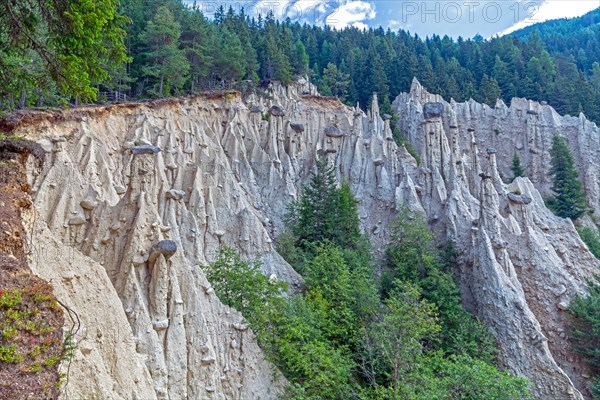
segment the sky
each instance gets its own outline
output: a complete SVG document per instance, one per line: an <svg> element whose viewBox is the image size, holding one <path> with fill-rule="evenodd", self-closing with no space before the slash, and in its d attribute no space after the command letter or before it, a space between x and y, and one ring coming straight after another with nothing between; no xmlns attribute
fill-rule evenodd
<svg viewBox="0 0 600 400"><path fill-rule="evenodd" d="M423 37L433 34L470 38L478 34L486 38L507 33L545 20L580 16L600 6L600 0L365 0L214 0L195 0L206 16L210 18L219 5L232 6L236 9L243 7L248 14L266 14L271 10L279 20L288 17L293 21L313 23L321 25L326 24L338 28L350 26L361 28L384 26L393 30L404 29Z"/></svg>

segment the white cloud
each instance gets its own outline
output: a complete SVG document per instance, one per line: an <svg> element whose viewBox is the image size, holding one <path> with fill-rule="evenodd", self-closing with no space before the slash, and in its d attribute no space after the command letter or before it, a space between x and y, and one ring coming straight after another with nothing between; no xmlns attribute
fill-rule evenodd
<svg viewBox="0 0 600 400"><path fill-rule="evenodd" d="M596 8L600 7L600 0L546 0L539 8L538 10L534 10L522 20L495 35L501 36L505 35L533 24L549 20L563 18L570 18L580 16Z"/></svg>
<svg viewBox="0 0 600 400"><path fill-rule="evenodd" d="M366 1L344 0L331 1L317 0L285 0L281 1L269 0L260 0L247 9L247 12L252 15L262 14L264 17L268 12L272 12L276 18L282 20L288 17L293 21L297 21L303 23L322 25L326 24L338 29L342 29L349 26L354 26L360 29L364 28L368 28L366 21L374 19L376 16L375 4Z"/></svg>
<svg viewBox="0 0 600 400"><path fill-rule="evenodd" d="M401 22L397 20L391 19L388 23L388 28L392 30L392 31L396 31L403 28L406 24L402 24Z"/></svg>
<svg viewBox="0 0 600 400"><path fill-rule="evenodd" d="M375 4L363 1L350 1L341 3L337 9L333 10L327 17L326 24L338 29L342 29L349 26L354 26L362 29L362 28L367 27L366 21L374 19L376 16Z"/></svg>
<svg viewBox="0 0 600 400"><path fill-rule="evenodd" d="M369 28L370 27L366 24L362 22L356 22L352 24L352 26L361 30L368 30Z"/></svg>
<svg viewBox="0 0 600 400"><path fill-rule="evenodd" d="M261 0L254 3L249 2L245 6L246 12L250 15L256 16L260 14L264 17L271 11L275 18L281 20L289 17L294 22L305 22L317 24L322 24L324 17L332 12L329 10L335 9L336 2L329 3L322 0ZM235 3L239 7L240 3Z"/></svg>

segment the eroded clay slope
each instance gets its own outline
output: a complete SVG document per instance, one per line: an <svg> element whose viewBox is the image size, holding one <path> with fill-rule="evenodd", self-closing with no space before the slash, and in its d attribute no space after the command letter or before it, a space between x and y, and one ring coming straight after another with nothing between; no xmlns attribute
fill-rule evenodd
<svg viewBox="0 0 600 400"><path fill-rule="evenodd" d="M546 209L536 188L526 178L505 186L497 172L495 151L479 151L472 132L445 126L443 107L425 103L439 99L412 97L412 109L400 109L404 126L411 125L411 138L422 152L420 167L404 148L393 143L388 119L380 115L376 97L368 114L345 106L335 99L304 95L306 87L273 85L265 94L242 100L238 94L206 96L175 100L34 114L24 118L14 131L41 142L49 153L46 167L35 179L39 229L55 236L56 242L94 264L94 272L106 274L102 288L110 281L113 304L129 322L135 350L143 359L157 398L220 398L259 399L277 398L282 386L242 323L240 315L221 305L197 264L211 261L220 244L232 244L247 258L261 257L265 271L300 287L302 281L274 250L273 241L280 231L287 204L296 197L312 171L317 154L326 154L335 165L337 174L350 182L358 199L362 228L371 235L378 251L389 237L388 224L401 203L426 213L435 231L454 239L460 251L462 283L467 302L492 329L500 344L503 363L515 372L532 379L537 399L581 399L578 364L570 355L562 309L576 293L585 293L585 281L599 265L578 237L571 222L555 217ZM75 282L67 270L56 285L75 296L68 282ZM51 263L38 263L39 274L49 276L56 273ZM96 305L80 303L81 314L93 314ZM42 246L51 239L47 236L33 237Z"/></svg>
<svg viewBox="0 0 600 400"><path fill-rule="evenodd" d="M458 244L463 264L461 269L462 289L467 302L494 331L502 349L503 362L516 372L533 379L535 396L540 399L559 399L582 398L572 383L585 393L588 373L572 352L566 329L566 309L571 299L578 293L585 293L586 281L598 273L599 264L579 238L571 221L554 216L545 206L537 187L546 192L547 184L533 184L527 179L518 179L510 185L504 184L501 176L516 151L537 149L522 155L538 183L550 181L546 174L548 161L536 150L546 145L545 155L554 133L573 132L573 128L562 130L561 120L568 126L575 122L571 117L558 117L550 107L527 102L529 112L523 108L523 100L514 100L509 111L500 101L495 109L475 103L446 103L438 96L430 94L415 81L411 93L399 96L393 104L402 117L401 127L421 154L422 161L416 181L422 186L424 205L434 227ZM581 140L599 140L597 128L582 119L574 130L585 136ZM552 116L553 122L536 123L545 116ZM497 167L498 160L502 160L503 167Z"/></svg>
<svg viewBox="0 0 600 400"><path fill-rule="evenodd" d="M550 105L520 98L513 98L509 107L499 99L493 108L472 100L460 103L454 101L446 102L440 96L431 94L414 79L410 92L399 95L393 106L403 117L400 122L403 131L420 152L425 138L419 133L419 124L423 122L422 105L426 102L442 102L444 109L441 121L446 132L457 130L460 149L468 150L472 132L481 150L491 147L498 150L498 167L500 175L506 180L512 177L511 165L514 154L519 155L528 177L545 198L550 196L552 181L548 173L550 166L550 152L553 134L559 134L567 139L584 184L588 205L600 214L600 128L581 114L576 117L559 115Z"/></svg>

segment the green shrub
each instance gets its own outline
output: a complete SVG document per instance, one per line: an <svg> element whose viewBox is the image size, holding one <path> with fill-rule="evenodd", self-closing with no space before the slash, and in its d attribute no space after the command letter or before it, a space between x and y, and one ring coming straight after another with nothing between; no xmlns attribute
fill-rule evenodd
<svg viewBox="0 0 600 400"><path fill-rule="evenodd" d="M16 344L13 344L9 346L0 346L0 362L9 363L15 363L17 364L23 361L24 357L23 355L17 352Z"/></svg>
<svg viewBox="0 0 600 400"><path fill-rule="evenodd" d="M596 258L600 259L600 238L591 228L587 227L578 227L577 230L582 240L587 246L590 251Z"/></svg>
<svg viewBox="0 0 600 400"><path fill-rule="evenodd" d="M284 282L272 281L263 275L258 262L250 264L242 260L235 250L230 247L221 247L219 251L215 263L202 267L209 281L214 288L219 298L223 303L240 311L257 335L260 343L268 339L274 319L283 305L284 300L280 294L288 287Z"/></svg>
<svg viewBox="0 0 600 400"><path fill-rule="evenodd" d="M594 282L590 282L589 287L589 295L586 297L578 296L573 299L569 307L570 315L570 339L573 344L575 352L581 354L584 362L589 365L592 371L595 382L592 389L596 399L600 399L600 296L600 285Z"/></svg>
<svg viewBox="0 0 600 400"><path fill-rule="evenodd" d="M10 289L8 290L0 291L0 309L10 309L15 307L22 302L22 291L18 289Z"/></svg>
<svg viewBox="0 0 600 400"><path fill-rule="evenodd" d="M217 259L213 264L203 267L220 300L224 303L239 310L257 335L259 343L269 357L292 383L297 383L294 397L298 399L303 398L335 399L346 398L350 395L352 384L350 380L353 362L342 350L337 348L329 338L346 332L345 328L340 330L334 324L340 321L331 310L334 294L324 289L327 284L322 276L315 276L313 280L316 290L309 296L296 295L286 300L281 295L286 286L282 283L272 282L262 274L258 264L249 264L243 261L232 248L224 247L219 250ZM343 279L344 285L349 285L348 279ZM321 263L317 257L315 267Z"/></svg>
<svg viewBox="0 0 600 400"><path fill-rule="evenodd" d="M385 299L390 289L390 283L397 279L412 283L422 290L424 298L439 307L440 321L442 327L440 349L449 354L466 355L494 364L497 352L494 341L484 325L465 310L461 302L460 290L452 274L454 269L452 257L435 248L433 237L423 216L419 214L415 215L405 208L400 210L392 229L392 236L387 251L389 265L382 283L382 294ZM452 252L450 245L448 252Z"/></svg>
<svg viewBox="0 0 600 400"><path fill-rule="evenodd" d="M529 391L529 383L526 379L514 376L508 373L500 371L494 367L482 361L465 356L452 356L445 358L439 353L435 353L426 359L424 375L427 382L419 387L418 398L427 399L462 400L515 400L531 398Z"/></svg>

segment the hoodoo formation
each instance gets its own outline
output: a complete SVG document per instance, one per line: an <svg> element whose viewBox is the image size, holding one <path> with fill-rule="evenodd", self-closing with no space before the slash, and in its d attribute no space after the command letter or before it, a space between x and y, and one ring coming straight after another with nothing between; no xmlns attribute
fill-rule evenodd
<svg viewBox="0 0 600 400"><path fill-rule="evenodd" d="M589 400L600 398L599 312L600 296L600 9L570 3L578 18L547 21L514 32L526 19L461 23L436 22L436 30L463 36L432 36L425 15L403 15L419 35L404 30L390 2L343 0L329 17L295 21L287 14L310 3L318 15L333 5L299 1L262 15L260 1L250 11L181 0L29 0L0 2L0 126L0 399L277 400L402 400L406 399ZM550 15L554 5L544 1L539 17Z"/></svg>
<svg viewBox="0 0 600 400"><path fill-rule="evenodd" d="M547 191L548 144L555 129L566 131L568 139L580 141L582 175L590 179L598 173L590 157L594 141L600 140L597 127L583 118L560 117L551 107L516 99L509 108L499 101L494 109L474 102L449 104L414 82L410 93L399 95L393 106L401 118L399 123L420 155L419 163L402 147L391 141L390 121L381 117L376 95L367 114L326 98L301 95L304 82L285 88L277 83L270 86L270 101L257 96L245 99L238 94L233 98L197 96L178 100L27 114L12 132L40 143L47 155L43 169L30 169L34 207L25 222L30 241L41 251L30 260L33 271L54 284L58 298L78 310L84 333L71 369L73 373L66 389L70 396L88 398L91 389L107 397L186 398L278 398L285 381L271 370L238 313L221 304L197 264L211 262L220 244L235 246L246 259L261 257L264 272L301 287L301 279L274 249L273 241L281 231L285 210L307 181L319 153L326 154L340 179L348 180L357 198L361 228L370 233L375 248L381 248L389 237L388 223L401 205L423 212L436 232L455 241L459 255L459 273L465 304L490 327L499 345L501 362L515 373L531 379L537 399L582 399L579 389L587 369L575 357L566 338L566 306L574 295L586 293L586 283L600 265L579 238L572 222L555 216L545 207L540 192ZM514 147L520 151L532 177L504 183ZM249 103L277 110L265 121L248 107ZM592 205L596 191L587 192Z"/></svg>

